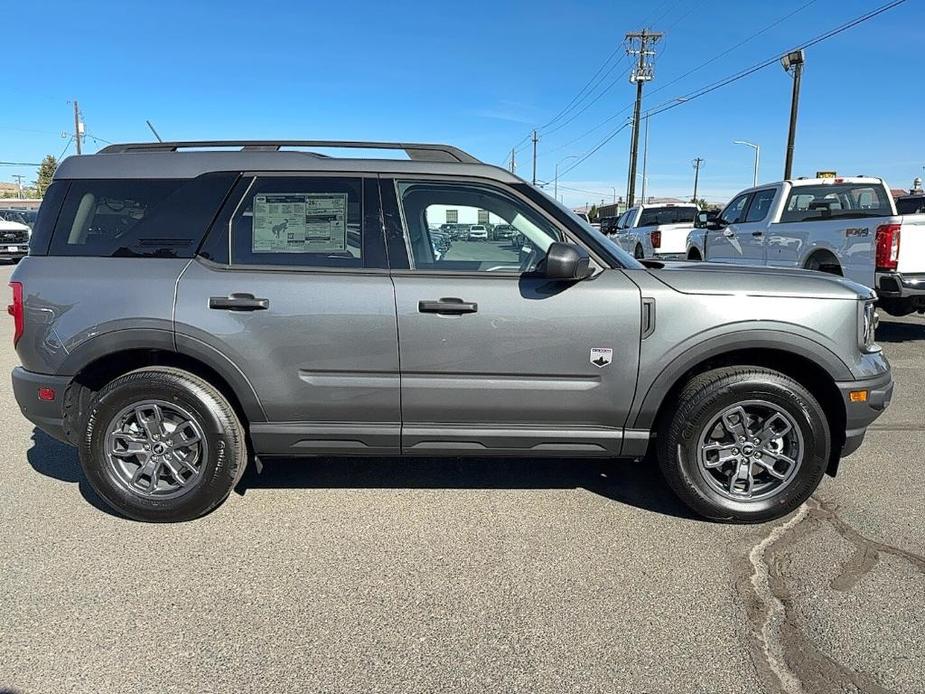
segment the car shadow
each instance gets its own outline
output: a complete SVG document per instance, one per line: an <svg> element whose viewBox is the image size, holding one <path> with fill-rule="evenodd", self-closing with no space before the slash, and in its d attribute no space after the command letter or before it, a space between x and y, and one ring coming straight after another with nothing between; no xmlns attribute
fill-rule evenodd
<svg viewBox="0 0 925 694"><path fill-rule="evenodd" d="M76 449L53 438L36 427L32 434L32 446L26 451L27 461L36 472L60 481L77 484L80 492L86 501L98 509L116 517L124 517L111 509L93 489L81 469Z"/></svg>
<svg viewBox="0 0 925 694"><path fill-rule="evenodd" d="M925 340L925 322L911 322L889 321L882 319L876 331L876 338L877 342L888 343L899 343Z"/></svg>
<svg viewBox="0 0 925 694"><path fill-rule="evenodd" d="M653 461L635 462L628 460L598 459L572 459L474 458L319 458L307 460L275 459L265 462L261 473L251 464L236 489L242 496L249 489L288 488L438 489L533 490L556 489L584 489L613 501L664 515L692 520L703 520L694 514L671 493Z"/></svg>
<svg viewBox="0 0 925 694"><path fill-rule="evenodd" d="M496 489L503 490L584 489L613 501L656 513L691 520L700 520L670 492L653 461L634 462L629 460L589 459L456 458L339 458L275 459L265 462L259 474L251 463L234 491L242 496L250 489L386 489L395 488L418 489ZM39 473L60 481L77 484L80 492L87 502L110 515L123 517L108 506L91 487L80 466L76 449L58 441L36 428L31 436L33 444L27 452L28 463Z"/></svg>

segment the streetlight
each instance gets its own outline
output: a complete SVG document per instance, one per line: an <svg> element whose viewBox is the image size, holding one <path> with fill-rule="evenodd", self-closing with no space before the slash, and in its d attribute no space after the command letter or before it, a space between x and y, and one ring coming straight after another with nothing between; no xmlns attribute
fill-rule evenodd
<svg viewBox="0 0 925 694"><path fill-rule="evenodd" d="M800 90L803 67L805 60L804 50L800 49L784 55L781 61L783 68L789 73L793 68L793 84L791 110L785 165L784 179L789 180L792 176L792 168Z"/></svg>
<svg viewBox="0 0 925 694"><path fill-rule="evenodd" d="M757 186L759 173L760 149L760 145L755 144L745 141L734 141L734 144L743 145L753 148L755 151L754 170L753 177L753 186Z"/></svg>
<svg viewBox="0 0 925 694"><path fill-rule="evenodd" d="M558 170L560 165L566 161L579 158L579 155L571 155L566 157L558 162L555 167L554 190L554 197L558 197Z"/></svg>

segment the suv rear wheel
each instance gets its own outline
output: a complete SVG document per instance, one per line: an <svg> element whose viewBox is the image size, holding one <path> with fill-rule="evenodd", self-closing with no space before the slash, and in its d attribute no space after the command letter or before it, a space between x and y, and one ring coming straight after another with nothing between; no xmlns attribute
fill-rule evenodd
<svg viewBox="0 0 925 694"><path fill-rule="evenodd" d="M663 475L674 492L694 511L711 519L744 522L762 522L779 518L794 510L815 491L827 467L830 445L829 427L822 407L802 385L779 372L755 367L732 367L714 370L693 378L682 390L675 410L658 437L658 458Z"/></svg>
<svg viewBox="0 0 925 694"><path fill-rule="evenodd" d="M182 370L163 367L152 367L131 372L115 379L101 390L90 406L85 433L80 445L80 463L95 491L113 508L126 516L137 520L159 522L185 521L206 514L225 500L243 473L247 456L244 431L232 407L219 391L202 379Z"/></svg>

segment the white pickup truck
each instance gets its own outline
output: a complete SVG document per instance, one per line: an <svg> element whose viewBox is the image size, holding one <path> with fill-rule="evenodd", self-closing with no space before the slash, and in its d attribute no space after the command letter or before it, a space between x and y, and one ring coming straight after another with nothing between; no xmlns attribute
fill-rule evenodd
<svg viewBox="0 0 925 694"><path fill-rule="evenodd" d="M622 248L639 259L646 258L656 258L660 260L682 260L687 258L685 244L689 232L694 226L698 212L697 206L692 203L641 205L630 208L616 220L612 237Z"/></svg>
<svg viewBox="0 0 925 694"><path fill-rule="evenodd" d="M853 177L849 178L796 179L750 188L735 196L718 217L687 235L687 258L716 262L818 270L840 275L877 290L883 310L893 315L903 315L925 309L925 214L899 216L888 187L880 178Z"/></svg>

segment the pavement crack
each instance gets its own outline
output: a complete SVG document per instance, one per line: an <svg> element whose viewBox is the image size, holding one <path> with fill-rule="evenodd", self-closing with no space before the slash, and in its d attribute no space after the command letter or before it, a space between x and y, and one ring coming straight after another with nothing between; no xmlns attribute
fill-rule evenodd
<svg viewBox="0 0 925 694"><path fill-rule="evenodd" d="M925 566L925 560L906 551L869 540L838 518L832 506L811 497L787 522L775 527L749 551L743 562L737 585L752 627L750 631L752 659L768 690L782 694L861 692L873 694L890 694L890 690L883 687L870 675L852 670L823 653L805 632L784 576L789 560L789 549L802 539L828 524L857 549L833 583L833 588L847 590L878 563L878 552L888 552L903 557L921 569Z"/></svg>
<svg viewBox="0 0 925 694"><path fill-rule="evenodd" d="M812 512L814 516L828 523L841 537L854 546L855 551L851 558L843 565L841 571L830 584L833 589L843 591L851 589L878 564L881 553L894 556L907 562L918 571L925 574L925 557L903 549L867 538L837 515L837 505L830 502L818 500L817 506Z"/></svg>

